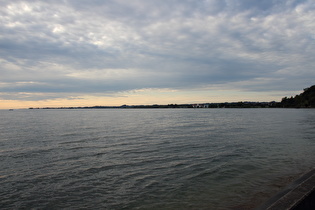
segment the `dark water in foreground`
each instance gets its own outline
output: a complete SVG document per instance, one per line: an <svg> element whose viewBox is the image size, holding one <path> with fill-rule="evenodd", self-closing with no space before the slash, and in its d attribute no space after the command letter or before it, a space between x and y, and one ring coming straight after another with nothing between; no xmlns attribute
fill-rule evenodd
<svg viewBox="0 0 315 210"><path fill-rule="evenodd" d="M85 209L228 209L252 207L260 203L287 184L290 180L313 167L315 162L315 109L144 109L124 110L104 109L102 110L30 110L0 111L0 209Z"/></svg>

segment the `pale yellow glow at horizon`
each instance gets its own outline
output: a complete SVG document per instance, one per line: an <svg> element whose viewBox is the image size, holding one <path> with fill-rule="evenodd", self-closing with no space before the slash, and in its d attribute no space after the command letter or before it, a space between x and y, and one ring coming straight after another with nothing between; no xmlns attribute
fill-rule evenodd
<svg viewBox="0 0 315 210"><path fill-rule="evenodd" d="M277 92L266 92L249 92L227 91L168 91L154 90L148 89L150 90L140 90L127 93L123 93L113 96L93 96L87 95L79 96L76 98L60 98L56 99L35 101L17 100L0 100L0 109L23 109L33 107L33 108L54 107L63 107L98 106L118 106L126 104L127 105L141 105L164 104L182 104L205 103L220 103L227 102L250 101L267 101L265 102L274 101L280 101L282 97L287 96L285 93Z"/></svg>

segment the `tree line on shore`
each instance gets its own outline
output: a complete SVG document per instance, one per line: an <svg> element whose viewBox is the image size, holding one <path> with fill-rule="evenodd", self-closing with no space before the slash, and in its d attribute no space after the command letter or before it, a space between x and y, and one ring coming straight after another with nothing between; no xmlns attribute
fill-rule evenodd
<svg viewBox="0 0 315 210"><path fill-rule="evenodd" d="M286 97L282 98L282 101L280 102L282 106L282 107L293 108L315 108L315 85L312 86L304 89L304 92L294 97L291 96L290 98Z"/></svg>
<svg viewBox="0 0 315 210"><path fill-rule="evenodd" d="M109 106L75 107L62 107L54 108L50 107L40 108L28 108L31 109L94 109L117 108L121 108L119 109L126 108L124 109L131 108L315 108L315 85L304 89L304 92L300 94L295 96L287 97L282 98L281 102L274 102L276 101L268 102L236 102L214 103L190 104L179 104L157 105L158 104L152 105L131 105L113 106Z"/></svg>

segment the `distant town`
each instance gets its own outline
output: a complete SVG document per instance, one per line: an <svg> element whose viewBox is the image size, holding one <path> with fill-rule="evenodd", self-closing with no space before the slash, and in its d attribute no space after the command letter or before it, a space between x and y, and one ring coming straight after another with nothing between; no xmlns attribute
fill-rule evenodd
<svg viewBox="0 0 315 210"><path fill-rule="evenodd" d="M144 109L145 108L315 108L315 85L304 89L304 92L294 97L292 95L290 98L286 97L282 98L281 102L277 102L273 101L269 102L236 102L214 103L178 104L174 104L160 105L156 104L152 105L133 105L111 106L96 106L74 107L58 107L30 108L28 109L107 109L111 108L118 109L126 109L130 108L135 109L140 108Z"/></svg>

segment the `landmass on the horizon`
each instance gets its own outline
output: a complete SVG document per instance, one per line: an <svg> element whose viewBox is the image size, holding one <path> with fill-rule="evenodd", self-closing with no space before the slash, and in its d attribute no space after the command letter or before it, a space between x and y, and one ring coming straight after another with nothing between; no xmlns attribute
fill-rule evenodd
<svg viewBox="0 0 315 210"><path fill-rule="evenodd" d="M111 106L96 106L74 107L61 107L53 108L55 107L34 108L32 107L28 109L94 109L117 108L315 108L315 85L304 89L304 92L294 97L292 95L290 98L286 97L282 98L281 102L277 102L273 101L269 102L238 102L213 103L186 104L176 104L160 105L156 104L152 105L133 105Z"/></svg>

